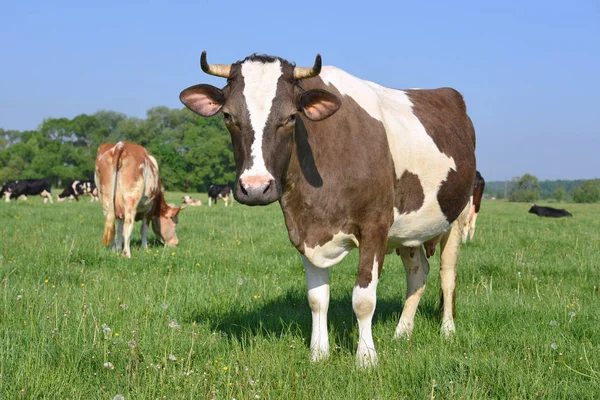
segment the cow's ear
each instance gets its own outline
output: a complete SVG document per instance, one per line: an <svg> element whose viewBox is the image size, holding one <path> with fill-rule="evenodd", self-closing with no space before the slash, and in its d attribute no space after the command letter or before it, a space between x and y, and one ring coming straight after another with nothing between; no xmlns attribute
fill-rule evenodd
<svg viewBox="0 0 600 400"><path fill-rule="evenodd" d="M213 116L220 111L225 101L224 93L219 89L211 85L205 84L200 84L198 85L192 86L182 91L180 95L180 101L190 110L202 116L207 117Z"/></svg>
<svg viewBox="0 0 600 400"><path fill-rule="evenodd" d="M316 121L320 121L329 117L335 113L341 107L341 102L338 97L327 91L319 89L314 89L305 92L299 97L298 104L298 109L302 111L311 120Z"/></svg>

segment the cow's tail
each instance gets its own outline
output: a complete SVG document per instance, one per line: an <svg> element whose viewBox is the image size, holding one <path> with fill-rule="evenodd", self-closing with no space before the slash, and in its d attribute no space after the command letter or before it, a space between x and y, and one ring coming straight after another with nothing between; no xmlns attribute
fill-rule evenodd
<svg viewBox="0 0 600 400"><path fill-rule="evenodd" d="M104 246L108 246L112 244L115 236L115 222L116 218L115 207L115 196L116 192L117 176L120 158L124 148L123 142L120 142L99 156L96 163L96 175L95 179L99 192L102 203L105 216L105 222L103 238L102 242Z"/></svg>

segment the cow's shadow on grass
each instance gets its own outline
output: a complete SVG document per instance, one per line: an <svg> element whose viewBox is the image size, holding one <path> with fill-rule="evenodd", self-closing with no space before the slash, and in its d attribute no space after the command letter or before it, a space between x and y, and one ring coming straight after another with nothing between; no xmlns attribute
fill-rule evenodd
<svg viewBox="0 0 600 400"><path fill-rule="evenodd" d="M189 322L195 322L209 325L211 330L243 342L258 335L270 338L277 338L289 333L304 338L307 346L310 341L312 319L306 293L299 291L290 291L270 302L264 303L260 306L245 310L235 309L228 311L215 313L208 310L196 310L191 313ZM342 298L331 298L329 307L328 316L329 335L335 345L348 350L355 349L357 334L356 319L352 306L351 292ZM401 299L383 298L378 298L373 323L374 328L379 322L391 326L390 336L393 335L395 327L398 322L405 302ZM430 320L441 321L437 304L422 299L418 310L419 318L425 318Z"/></svg>

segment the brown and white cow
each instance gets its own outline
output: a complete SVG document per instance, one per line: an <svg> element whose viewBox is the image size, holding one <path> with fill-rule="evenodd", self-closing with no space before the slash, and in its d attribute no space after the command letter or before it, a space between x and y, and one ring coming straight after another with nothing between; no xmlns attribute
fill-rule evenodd
<svg viewBox="0 0 600 400"><path fill-rule="evenodd" d="M359 267L352 302L358 321L359 337L357 360L364 367L378 362L370 327L376 304L376 289L386 254L397 248L405 267L408 282L406 303L395 333L397 337L410 337L417 307L424 290L430 266L422 247L441 243L441 279L443 312L442 331L448 336L455 330L453 309L457 260L463 223L466 217L475 174L475 133L461 94L450 88L430 90L394 90L357 78L335 67L322 67L319 54L312 68L303 68L277 57L254 55L233 64L208 65L204 51L200 64L205 73L228 78L223 90L203 83L181 91L180 100L193 111L207 117L221 112L231 136L237 171L234 198L243 204L260 205L280 201L291 242L301 254L305 269L312 320L311 354L315 361L329 355L327 316L329 301L329 268L343 259L352 248L359 248Z"/></svg>
<svg viewBox="0 0 600 400"><path fill-rule="evenodd" d="M468 239L473 240L474 235L476 226L476 222L478 214L480 210L481 203L485 186L485 181L479 171L476 171L476 175L474 185L472 198L471 205L467 220L465 223L462 234L462 242L465 243Z"/></svg>
<svg viewBox="0 0 600 400"><path fill-rule="evenodd" d="M202 204L201 200L192 198L188 195L186 195L183 197L182 204L183 204L187 206L202 206Z"/></svg>
<svg viewBox="0 0 600 400"><path fill-rule="evenodd" d="M116 249L120 252L123 247L123 256L131 258L130 241L134 221L141 220L142 247L147 248L148 222L152 222L152 229L161 242L168 246L175 246L179 243L175 232L178 221L178 214L183 207L178 208L165 202L156 159L147 152L145 148L134 143L120 142L116 144L102 144L98 150L96 162L95 179L101 200L105 217L105 225L103 239L103 244L114 246L115 226L115 219L118 225Z"/></svg>

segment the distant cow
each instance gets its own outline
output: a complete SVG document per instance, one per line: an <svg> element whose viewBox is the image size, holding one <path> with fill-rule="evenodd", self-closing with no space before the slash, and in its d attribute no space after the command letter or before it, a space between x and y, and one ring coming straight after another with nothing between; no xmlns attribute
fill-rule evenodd
<svg viewBox="0 0 600 400"><path fill-rule="evenodd" d="M23 198L20 196L25 196L25 200L29 195L39 195L44 198L44 203L47 203L48 199L53 204L53 200L51 192L51 186L49 180L44 178L45 179L27 179L11 181L6 182L1 189L2 193L5 197L5 201L9 202L11 198Z"/></svg>
<svg viewBox="0 0 600 400"><path fill-rule="evenodd" d="M220 199L224 201L225 206L228 206L228 201L231 193L231 189L228 184L216 185L212 184L209 188L208 193L208 202L209 208L212 204L213 199L216 205L217 199Z"/></svg>
<svg viewBox="0 0 600 400"><path fill-rule="evenodd" d="M465 223L463 229L462 238L462 242L465 243L468 238L472 241L475 231L477 217L480 209L482 199L485 186L485 181L478 170L476 173L472 199L471 203L472 203L467 221Z"/></svg>
<svg viewBox="0 0 600 400"><path fill-rule="evenodd" d="M5 202L9 202L10 200L12 187L13 187L16 181L12 180L11 180L4 182L1 189L0 190L0 198L5 195Z"/></svg>
<svg viewBox="0 0 600 400"><path fill-rule="evenodd" d="M188 205L191 206L200 206L202 205L201 200L192 199L189 195L185 195L183 198L182 204Z"/></svg>
<svg viewBox="0 0 600 400"><path fill-rule="evenodd" d="M91 201L99 201L98 193L96 185L94 181L81 181L75 180L67 185L63 191L63 192L58 195L58 202L63 201L68 198L73 199L79 201L78 196L87 195L91 196Z"/></svg>
<svg viewBox="0 0 600 400"><path fill-rule="evenodd" d="M534 203L528 212L544 217L558 218L563 217L571 217L573 215L564 209L557 209L550 207L540 206L536 206Z"/></svg>
<svg viewBox="0 0 600 400"><path fill-rule="evenodd" d="M115 227L115 219L118 224L116 250L120 251L123 247L123 256L131 258L130 239L133 227L134 221L141 220L142 249L147 247L148 223L151 222L153 231L161 242L168 246L175 246L179 243L176 234L176 226L178 222L178 215L183 206L178 208L165 202L156 159L147 152L145 148L133 143L119 142L115 144L102 144L98 150L96 162L95 180L99 191L105 217L105 225L103 239L103 245L114 245Z"/></svg>
<svg viewBox="0 0 600 400"><path fill-rule="evenodd" d="M407 278L407 297L395 333L396 337L410 337L414 326L414 319L430 268L423 246L430 252L439 243L441 248L442 332L448 337L455 331L454 308L457 257L460 250L461 230L468 213L475 175L475 132L461 93L449 88L426 90L396 90L357 78L338 68L323 65L318 54L313 67L300 67L281 58L255 54L233 64L209 64L203 51L200 65L207 74L228 78L223 90L204 83L184 89L179 98L189 109L207 118L220 112L231 135L237 174L233 191L236 201L249 205L280 204L290 240L302 256L313 323L310 347L313 360L329 356L329 344L327 315L330 299L329 268L337 264L354 248L359 248L358 272L352 295L352 303L358 322L357 359L362 366L376 364L377 358L372 332L372 320L377 302L376 293L386 254L399 248Z"/></svg>

